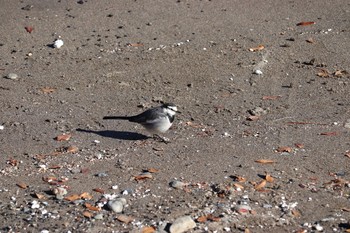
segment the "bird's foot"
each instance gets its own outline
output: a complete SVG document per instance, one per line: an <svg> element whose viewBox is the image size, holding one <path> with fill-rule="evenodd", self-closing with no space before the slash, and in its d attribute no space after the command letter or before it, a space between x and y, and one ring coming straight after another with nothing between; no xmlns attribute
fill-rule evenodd
<svg viewBox="0 0 350 233"><path fill-rule="evenodd" d="M170 139L165 137L161 137L160 135L156 134L154 136L153 134L153 139L160 142L166 143L170 143Z"/></svg>

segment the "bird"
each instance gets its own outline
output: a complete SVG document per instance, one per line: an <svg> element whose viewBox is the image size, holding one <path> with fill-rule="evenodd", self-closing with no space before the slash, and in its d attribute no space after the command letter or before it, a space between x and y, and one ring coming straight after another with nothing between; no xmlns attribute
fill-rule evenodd
<svg viewBox="0 0 350 233"><path fill-rule="evenodd" d="M164 133L169 130L173 123L175 118L176 113L180 113L178 110L176 105L172 103L163 103L162 105L157 107L151 108L137 115L131 116L104 116L103 119L106 120L127 120L130 122L141 124L146 130L159 138L161 138L165 143L168 139L163 138L158 135L160 133Z"/></svg>

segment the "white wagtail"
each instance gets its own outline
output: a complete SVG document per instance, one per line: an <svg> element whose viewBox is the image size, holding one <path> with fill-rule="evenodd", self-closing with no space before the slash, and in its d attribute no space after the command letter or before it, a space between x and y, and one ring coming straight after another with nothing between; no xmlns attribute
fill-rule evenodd
<svg viewBox="0 0 350 233"><path fill-rule="evenodd" d="M176 113L180 113L175 105L171 103L165 103L158 107L151 108L140 114L133 116L106 116L102 119L108 119L127 120L131 122L138 123L145 127L150 133L154 134L159 137L158 133L163 133L167 131L172 125L175 118ZM163 141L167 141L163 138L162 139Z"/></svg>

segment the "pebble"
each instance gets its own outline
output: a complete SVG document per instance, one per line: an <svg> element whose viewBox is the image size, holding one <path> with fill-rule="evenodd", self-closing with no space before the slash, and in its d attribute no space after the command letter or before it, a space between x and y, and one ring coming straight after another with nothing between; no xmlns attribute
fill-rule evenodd
<svg viewBox="0 0 350 233"><path fill-rule="evenodd" d="M177 218L170 227L169 232L172 233L180 233L185 232L192 229L196 227L196 224L190 216L182 216L184 217Z"/></svg>
<svg viewBox="0 0 350 233"><path fill-rule="evenodd" d="M257 116L261 116L267 114L267 110L264 109L260 107L257 107L251 110L249 110L249 113L252 115Z"/></svg>
<svg viewBox="0 0 350 233"><path fill-rule="evenodd" d="M148 172L144 172L142 173L137 177L143 178L147 178L152 179L153 178L152 173Z"/></svg>
<svg viewBox="0 0 350 233"><path fill-rule="evenodd" d="M72 202L76 205L82 205L85 201L82 199L77 199L79 200L75 200Z"/></svg>
<svg viewBox="0 0 350 233"><path fill-rule="evenodd" d="M73 174L77 174L81 172L81 169L79 168L73 168L69 171Z"/></svg>
<svg viewBox="0 0 350 233"><path fill-rule="evenodd" d="M23 10L29 11L35 6L31 5L27 4L29 5L25 5L27 6L20 8Z"/></svg>
<svg viewBox="0 0 350 233"><path fill-rule="evenodd" d="M323 231L324 229L320 224L316 224L315 227L316 230L319 231Z"/></svg>
<svg viewBox="0 0 350 233"><path fill-rule="evenodd" d="M126 206L126 199L122 198L116 198L118 199L108 201L107 205L109 209L116 213L121 213L123 210L125 204Z"/></svg>
<svg viewBox="0 0 350 233"><path fill-rule="evenodd" d="M108 175L108 174L104 172L99 172L101 173L98 173L94 176L101 177L107 177Z"/></svg>
<svg viewBox="0 0 350 233"><path fill-rule="evenodd" d="M288 152L283 152L279 155L283 156L287 156L292 155Z"/></svg>
<svg viewBox="0 0 350 233"><path fill-rule="evenodd" d="M124 86L130 86L130 84L126 82L122 81L121 82L120 80L119 85Z"/></svg>
<svg viewBox="0 0 350 233"><path fill-rule="evenodd" d="M107 205L109 209L116 213L121 213L123 210L123 205L120 201L112 200L108 202Z"/></svg>
<svg viewBox="0 0 350 233"><path fill-rule="evenodd" d="M346 174L346 172L344 171L341 171L334 173L338 176L345 176Z"/></svg>
<svg viewBox="0 0 350 233"><path fill-rule="evenodd" d="M62 200L67 193L68 193L66 189L62 187L58 187L53 190L55 191L53 191L56 196L56 199L61 200Z"/></svg>
<svg viewBox="0 0 350 233"><path fill-rule="evenodd" d="M136 191L130 188L129 188L127 189L126 189L122 191L122 195L128 195L136 193L134 192Z"/></svg>
<svg viewBox="0 0 350 233"><path fill-rule="evenodd" d="M271 208L274 207L270 204L263 204L263 208Z"/></svg>
<svg viewBox="0 0 350 233"><path fill-rule="evenodd" d="M103 213L102 215L101 213L96 215L95 214L94 219L98 220L102 220L103 218Z"/></svg>
<svg viewBox="0 0 350 233"><path fill-rule="evenodd" d="M99 152L96 156L96 158L100 160L101 159L103 158L103 155L100 153Z"/></svg>
<svg viewBox="0 0 350 233"><path fill-rule="evenodd" d="M54 42L54 45L52 45L56 48L59 48L63 46L64 42L62 41L64 40L58 39Z"/></svg>
<svg viewBox="0 0 350 233"><path fill-rule="evenodd" d="M248 214L251 210L251 207L248 205L243 204L241 205L237 205L235 209L239 214L244 215Z"/></svg>
<svg viewBox="0 0 350 233"><path fill-rule="evenodd" d="M255 69L253 73L258 75L262 75L263 73L260 69L256 69L256 71Z"/></svg>
<svg viewBox="0 0 350 233"><path fill-rule="evenodd" d="M48 213L49 212L45 209L42 209L41 211L41 215L44 215Z"/></svg>
<svg viewBox="0 0 350 233"><path fill-rule="evenodd" d="M38 201L34 200L33 202L32 200L31 207L32 209L36 209L40 208L40 205Z"/></svg>
<svg viewBox="0 0 350 233"><path fill-rule="evenodd" d="M170 186L176 189L182 189L187 185L183 182L179 181L171 181L169 184Z"/></svg>
<svg viewBox="0 0 350 233"><path fill-rule="evenodd" d="M328 217L324 218L320 221L323 222L328 222L337 220L333 217Z"/></svg>
<svg viewBox="0 0 350 233"><path fill-rule="evenodd" d="M17 74L13 73L10 73L6 76L4 77L8 79L14 80L18 79L19 76Z"/></svg>
<svg viewBox="0 0 350 233"><path fill-rule="evenodd" d="M344 127L350 129L350 119L349 119L345 122Z"/></svg>
<svg viewBox="0 0 350 233"><path fill-rule="evenodd" d="M311 224L306 222L302 225L305 227L306 227L310 228L311 226Z"/></svg>
<svg viewBox="0 0 350 233"><path fill-rule="evenodd" d="M124 198L117 198L116 200L121 202L124 206L127 204L127 200Z"/></svg>
<svg viewBox="0 0 350 233"><path fill-rule="evenodd" d="M2 125L0 125L0 130L4 130L4 126Z"/></svg>

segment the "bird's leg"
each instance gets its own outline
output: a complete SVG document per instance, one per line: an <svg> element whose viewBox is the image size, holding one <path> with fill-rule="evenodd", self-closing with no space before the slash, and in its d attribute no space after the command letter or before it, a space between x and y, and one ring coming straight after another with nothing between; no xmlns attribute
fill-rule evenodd
<svg viewBox="0 0 350 233"><path fill-rule="evenodd" d="M164 143L170 143L170 139L165 137L161 137L160 135L156 134L154 134L153 137L153 139Z"/></svg>

